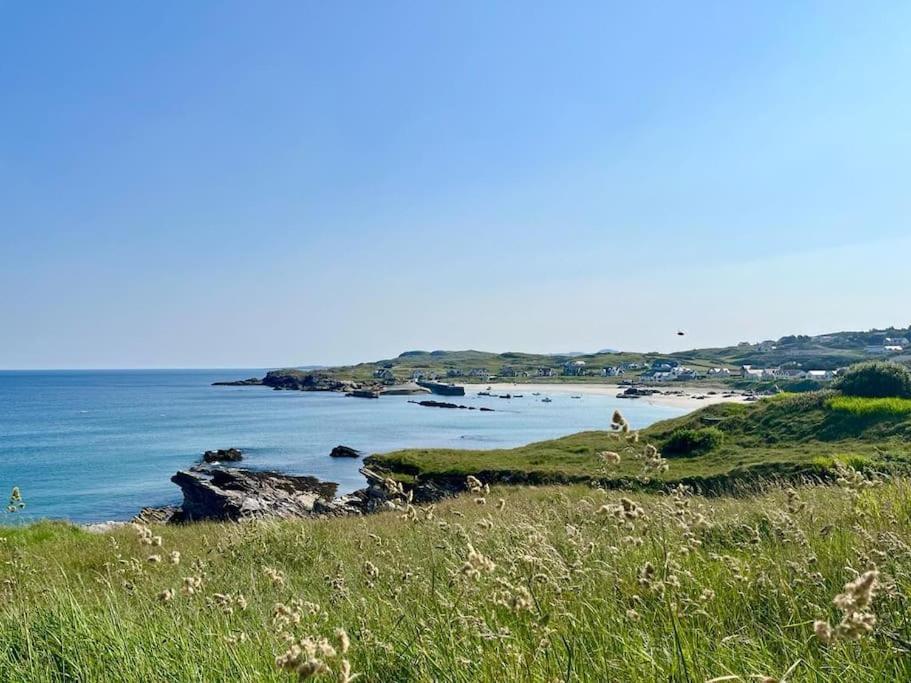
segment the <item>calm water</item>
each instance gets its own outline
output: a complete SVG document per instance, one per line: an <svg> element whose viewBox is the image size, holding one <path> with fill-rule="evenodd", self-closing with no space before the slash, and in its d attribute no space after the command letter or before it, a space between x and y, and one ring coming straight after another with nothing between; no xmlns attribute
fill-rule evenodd
<svg viewBox="0 0 911 683"><path fill-rule="evenodd" d="M410 397L387 397L377 400L354 399L331 393L276 392L264 387L210 387L211 382L263 375L263 370L241 370L0 372L0 495L5 497L14 485L20 486L27 504L24 518L66 518L80 522L130 518L140 507L180 502L179 489L168 480L173 471L191 466L206 449L238 447L246 452L246 466L312 475L339 483L342 493L363 486L358 461L327 457L333 446L343 444L374 453L405 447L434 446L474 448L509 447L589 429L605 429L613 409L619 406L635 428L679 414L683 411L593 395L571 400L568 393L552 392L553 403L546 404L526 393L524 398L509 401L472 395L457 400L461 403L496 408L494 413L426 408L407 403Z"/></svg>

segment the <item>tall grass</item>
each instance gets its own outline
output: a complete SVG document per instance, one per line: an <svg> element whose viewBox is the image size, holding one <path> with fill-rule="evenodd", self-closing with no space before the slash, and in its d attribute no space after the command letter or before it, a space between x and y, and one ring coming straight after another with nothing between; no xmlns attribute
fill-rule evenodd
<svg viewBox="0 0 911 683"><path fill-rule="evenodd" d="M126 529L94 536L65 525L48 523L0 530L0 681L281 681L298 677L277 668L275 658L289 651L289 639L326 637L327 643L304 642L331 671L314 677L316 681L342 681L343 660L365 681L703 681L717 677L779 677L790 669L789 681L911 681L911 485L901 479L877 488L854 475L842 477L842 487L781 490L746 498L702 498L688 495L620 494L583 487L495 488L477 501L470 495L429 508L413 508L362 518ZM837 624L844 614L831 603L844 585L875 565L881 574L874 601L875 627L857 640L838 639L826 645L814 637L814 619ZM342 654L338 628L350 635L350 650Z"/></svg>
<svg viewBox="0 0 911 683"><path fill-rule="evenodd" d="M829 409L858 416L902 416L911 415L911 399L895 398L871 398L851 396L834 396L826 400L826 405Z"/></svg>

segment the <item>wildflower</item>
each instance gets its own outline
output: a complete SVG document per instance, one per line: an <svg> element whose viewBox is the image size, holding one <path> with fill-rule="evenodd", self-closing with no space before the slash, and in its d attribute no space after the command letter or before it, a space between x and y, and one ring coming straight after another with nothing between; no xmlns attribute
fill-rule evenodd
<svg viewBox="0 0 911 683"><path fill-rule="evenodd" d="M506 505L506 502L504 498L499 498L496 506L497 510L504 510Z"/></svg>
<svg viewBox="0 0 911 683"><path fill-rule="evenodd" d="M175 593L173 589L166 589L158 593L157 598L160 602L165 603L171 602L174 597Z"/></svg>
<svg viewBox="0 0 911 683"><path fill-rule="evenodd" d="M8 512L13 513L17 512L25 508L25 503L23 500L20 488L17 486L13 486L9 499L7 509Z"/></svg>
<svg viewBox="0 0 911 683"><path fill-rule="evenodd" d="M193 595L202 588L202 578L198 576L189 576L184 578L181 588L181 592L185 595Z"/></svg>
<svg viewBox="0 0 911 683"><path fill-rule="evenodd" d="M350 662L346 659L342 659L339 665L338 683L350 683L361 674L352 674Z"/></svg>
<svg viewBox="0 0 911 683"><path fill-rule="evenodd" d="M339 650L341 654L345 654L348 652L350 645L350 640L348 635L344 628L337 628L335 631L335 635L339 642Z"/></svg>
<svg viewBox="0 0 911 683"><path fill-rule="evenodd" d="M479 505L485 505L486 503L486 498L482 497L478 497L474 499L474 502Z"/></svg>
<svg viewBox="0 0 911 683"><path fill-rule="evenodd" d="M181 552L174 550L169 555L169 560L170 564L175 565L179 565L181 557Z"/></svg>
<svg viewBox="0 0 911 683"><path fill-rule="evenodd" d="M481 493L484 489L484 484L478 479L472 475L468 475L466 479L466 486L469 492L475 494Z"/></svg>
<svg viewBox="0 0 911 683"><path fill-rule="evenodd" d="M152 564L156 564L161 562L161 556L156 554L155 554L148 556L147 561Z"/></svg>
<svg viewBox="0 0 911 683"><path fill-rule="evenodd" d="M374 579L378 578L379 574L379 570L376 565L369 561L365 561L363 569L365 573L370 579Z"/></svg>
<svg viewBox="0 0 911 683"><path fill-rule="evenodd" d="M229 634L223 637L227 645L234 645L247 641L247 634L243 632L239 632L235 634Z"/></svg>
<svg viewBox="0 0 911 683"><path fill-rule="evenodd" d="M284 654L276 658L275 663L278 669L298 674L299 680L304 680L313 676L331 672L324 660L336 657L337 653L331 644L324 638L315 639L310 637L306 637L297 642L292 644ZM353 680L348 666L348 681Z"/></svg>
<svg viewBox="0 0 911 683"><path fill-rule="evenodd" d="M612 451L602 451L597 455L608 465L615 465L621 463L621 458L620 454Z"/></svg>
<svg viewBox="0 0 911 683"><path fill-rule="evenodd" d="M626 616L630 621L637 622L641 619L641 615L634 609L631 608L626 610Z"/></svg>
<svg viewBox="0 0 911 683"><path fill-rule="evenodd" d="M478 579L482 573L488 573L493 572L496 566L494 562L478 551L469 542L468 547L468 556L460 571L469 578Z"/></svg>
<svg viewBox="0 0 911 683"><path fill-rule="evenodd" d="M271 567L265 567L263 570L263 574L268 578L275 587L282 588L284 587L286 581L283 573Z"/></svg>
<svg viewBox="0 0 911 683"><path fill-rule="evenodd" d="M828 622L818 620L814 622L814 631L817 637L822 643L827 644L837 637L852 640L860 639L864 635L872 631L876 623L876 616L869 608L878 585L879 572L874 569L866 572L844 586L843 591L834 598L833 604L843 612L843 617L840 623L833 629Z"/></svg>
<svg viewBox="0 0 911 683"><path fill-rule="evenodd" d="M161 546L163 541L161 536L153 536L151 539L151 545L156 547L160 547Z"/></svg>

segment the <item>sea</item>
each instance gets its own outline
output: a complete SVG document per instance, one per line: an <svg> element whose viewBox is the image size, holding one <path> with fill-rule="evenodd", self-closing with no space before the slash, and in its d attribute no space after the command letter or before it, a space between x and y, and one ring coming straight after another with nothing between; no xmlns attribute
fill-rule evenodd
<svg viewBox="0 0 911 683"><path fill-rule="evenodd" d="M684 413L684 409L593 395L572 398L570 389L556 387L536 397L518 387L521 398L504 399L476 395L484 387L468 386L466 397L438 399L495 410L488 412L423 407L408 402L415 396L389 396L378 399L349 398L339 393L280 391L258 386L212 386L213 382L264 375L266 369L189 370L59 371L0 371L0 504L16 485L26 505L19 513L0 512L0 525L48 518L83 523L129 519L143 507L180 503L180 490L170 482L170 475L199 461L204 450L233 447L244 450L246 467L310 475L338 483L340 494L364 486L359 460L328 457L333 446L344 444L371 454L409 447L490 448L512 447L586 430L608 428L613 410L619 407L635 429Z"/></svg>

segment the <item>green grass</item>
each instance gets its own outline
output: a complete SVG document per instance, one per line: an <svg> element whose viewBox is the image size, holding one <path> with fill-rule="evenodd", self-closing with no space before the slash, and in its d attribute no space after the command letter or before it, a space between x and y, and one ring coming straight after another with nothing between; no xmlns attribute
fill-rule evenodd
<svg viewBox="0 0 911 683"><path fill-rule="evenodd" d="M879 488L862 490L857 499L839 487L808 487L798 491L806 506L789 505L782 489L740 498L631 494L644 516L623 521L612 513L622 495L581 486L524 488L494 487L480 506L469 495L410 513L383 513L372 517L241 524L207 524L154 528L162 547L141 546L136 532L128 527L107 535L92 535L58 523L0 530L0 681L291 681L296 677L277 671L273 659L287 649L285 634L333 637L335 628L344 628L351 637L350 664L362 681L592 681L704 681L715 676L779 677L793 665L792 681L908 681L911 677L909 601L911 589L911 484L897 480ZM879 591L873 603L877 628L861 640L824 646L813 637L813 619L839 620L831 601L845 583L874 562L892 589ZM277 625L272 617L276 603L291 605L296 598L319 606L300 610L300 624ZM475 578L462 572L470 544L495 565ZM179 588L185 577L201 577L200 591L163 603L156 598L161 591ZM246 609L221 610L218 595L244 596ZM180 565L147 562L147 555L181 552ZM649 562L656 570L652 584L640 585L640 572ZM281 586L263 574L267 566L285 577ZM375 577L365 571L367 561L378 569ZM326 661L337 670L338 657Z"/></svg>
<svg viewBox="0 0 911 683"><path fill-rule="evenodd" d="M608 485L663 487L681 482L706 491L724 491L772 478L819 477L829 472L834 457L865 456L873 466L898 472L911 466L911 420L908 415L854 414L828 408L831 392L817 392L809 394L784 394L748 405L727 403L710 406L680 418L664 421L641 431L639 444L632 445L611 431L587 432L510 449L484 450L439 449L409 449L371 456L366 464L397 478L449 480L479 473L491 481L525 483L581 482L596 479ZM642 483L643 464L639 456L646 442L662 449L682 430L700 433L709 427L721 432L720 444L708 452L681 457L667 451L672 465L666 473L650 474L647 484ZM621 464L606 469L597 455L599 451L623 451Z"/></svg>
<svg viewBox="0 0 911 683"><path fill-rule="evenodd" d="M831 410L843 412L858 416L902 416L911 415L911 399L893 398L870 398L846 396L833 396L826 401L826 406Z"/></svg>

